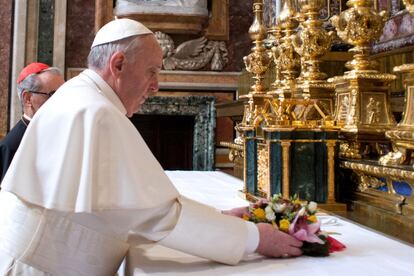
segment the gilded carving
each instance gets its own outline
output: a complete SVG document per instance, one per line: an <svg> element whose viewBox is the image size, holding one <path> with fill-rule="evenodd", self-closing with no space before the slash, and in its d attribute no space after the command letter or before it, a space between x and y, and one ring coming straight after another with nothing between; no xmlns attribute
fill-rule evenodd
<svg viewBox="0 0 414 276"><path fill-rule="evenodd" d="M265 197L267 197L271 196L270 192L269 173L268 169L269 165L268 150L265 145L260 145L258 151L258 184L259 192Z"/></svg>
<svg viewBox="0 0 414 276"><path fill-rule="evenodd" d="M291 97L296 98L300 98L302 97L301 93L296 86L296 82L295 78L297 77L300 67L300 57L294 48L293 41L295 34L295 30L299 23L296 17L296 11L292 0L285 0L279 18L279 22L283 35L281 39L281 43L278 47L279 55L279 60L278 60L283 78L281 86L277 93L280 100Z"/></svg>
<svg viewBox="0 0 414 276"><path fill-rule="evenodd" d="M341 167L354 170L355 171L359 171L367 173L374 176L383 177L390 177L393 179L397 180L414 181L414 171L404 170L397 168L369 165L371 164L365 164L347 161L341 161Z"/></svg>
<svg viewBox="0 0 414 276"><path fill-rule="evenodd" d="M350 105L349 96L345 94L346 95L342 95L338 98L341 99L338 101L339 109L337 119L338 117L338 121L343 122L345 122L347 118L348 112L349 108L350 110Z"/></svg>
<svg viewBox="0 0 414 276"><path fill-rule="evenodd" d="M335 27L340 38L354 47L348 51L353 52L353 60L345 65L351 70L340 76L327 80L335 84L336 96L337 101L335 117L346 141L341 148L340 155L349 158L361 158L365 156L375 157L378 153L379 142L384 143L386 131L394 127L395 121L390 109L388 91L390 82L396 78L393 74L380 73L376 69L376 64L369 59L370 44L381 35L385 18L385 12L376 12L372 0L350 0L346 3L350 8L331 18L331 22Z"/></svg>
<svg viewBox="0 0 414 276"><path fill-rule="evenodd" d="M328 52L331 46L334 33L332 32L327 32L322 26L322 22L319 18L319 12L325 4L325 1L321 0L299 0L299 4L301 8L301 14L306 20L300 24L304 27L299 30L294 39L293 42L296 52L298 52L302 58L301 75L304 83L301 86L305 94L308 94L310 84L321 83L325 84L326 74L320 71L320 58L327 52ZM305 97L309 97L312 95L305 95Z"/></svg>
<svg viewBox="0 0 414 276"><path fill-rule="evenodd" d="M282 79L281 70L282 68L279 60L281 56L280 49L282 34L282 33L281 29L279 25L276 25L271 27L269 31L270 35L271 49L271 57L273 58L273 62L275 66L275 79L273 83L271 85L271 90L267 93L271 95L277 94L282 85Z"/></svg>
<svg viewBox="0 0 414 276"><path fill-rule="evenodd" d="M361 157L362 157L360 152L361 144L357 142L346 141L341 143L340 142L340 147L339 156L342 157L356 159L361 159Z"/></svg>
<svg viewBox="0 0 414 276"><path fill-rule="evenodd" d="M381 122L380 121L380 114L381 116L380 108L381 102L376 100L372 97L370 97L366 106L366 110L367 114L366 119L367 117L368 124L377 123Z"/></svg>
<svg viewBox="0 0 414 276"><path fill-rule="evenodd" d="M350 8L331 18L331 22L335 27L340 38L346 42L356 46L350 51L354 52L354 58L351 62L347 63L347 67L356 71L365 71L374 70L375 64L368 59L371 41L378 39L381 34L386 18L386 12L384 11L378 13L373 9L373 0L350 0L346 3Z"/></svg>
<svg viewBox="0 0 414 276"><path fill-rule="evenodd" d="M378 178L370 176L367 175L362 173L358 173L359 179L358 191L364 191L370 188L373 189L377 189L383 186L386 186L386 184L378 179Z"/></svg>

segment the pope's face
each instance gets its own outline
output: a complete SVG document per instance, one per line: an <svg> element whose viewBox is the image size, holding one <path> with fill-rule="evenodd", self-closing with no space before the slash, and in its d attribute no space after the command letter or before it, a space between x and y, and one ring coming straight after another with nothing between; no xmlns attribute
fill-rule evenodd
<svg viewBox="0 0 414 276"><path fill-rule="evenodd" d="M139 52L135 56L130 54L126 59L121 77L120 78L120 85L119 89L121 94L121 99L127 111L127 116L131 117L134 113L138 111L148 97L155 94L158 90L158 78L162 63L162 51L157 41L153 35L148 35L141 38L141 44Z"/></svg>

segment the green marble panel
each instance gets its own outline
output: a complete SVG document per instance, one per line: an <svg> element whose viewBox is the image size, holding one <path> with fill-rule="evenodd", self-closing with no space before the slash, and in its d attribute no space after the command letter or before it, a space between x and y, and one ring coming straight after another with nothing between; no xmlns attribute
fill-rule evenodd
<svg viewBox="0 0 414 276"><path fill-rule="evenodd" d="M37 56L38 61L51 65L53 64L53 50L54 28L54 14L55 0L40 0L39 7L39 15L38 38L38 58Z"/></svg>
<svg viewBox="0 0 414 276"><path fill-rule="evenodd" d="M271 152L269 160L269 166L270 174L269 172L270 186L270 190L272 195L282 193L282 181L283 177L282 166L282 148L280 144L281 143L271 143L270 146L270 152Z"/></svg>
<svg viewBox="0 0 414 276"><path fill-rule="evenodd" d="M284 132L280 131L272 132L265 132L265 138L270 141L269 177L270 181L271 193L281 193L283 184L283 160L281 142L285 140L291 142L289 151L290 193L292 195L296 193L303 199L321 202L326 202L327 196L328 171L327 162L327 149L325 140L330 139L336 139L336 132L314 131L300 131ZM295 140L300 140L300 142L295 142Z"/></svg>
<svg viewBox="0 0 414 276"><path fill-rule="evenodd" d="M246 172L245 177L245 183L247 192L253 195L257 194L258 188L257 174L258 170L257 165L257 142L255 138L255 131L245 131L245 156L246 160L245 167Z"/></svg>
<svg viewBox="0 0 414 276"><path fill-rule="evenodd" d="M315 150L314 143L292 143L290 150L290 195L298 194L301 199L313 200L315 196L315 180L316 176L315 165Z"/></svg>

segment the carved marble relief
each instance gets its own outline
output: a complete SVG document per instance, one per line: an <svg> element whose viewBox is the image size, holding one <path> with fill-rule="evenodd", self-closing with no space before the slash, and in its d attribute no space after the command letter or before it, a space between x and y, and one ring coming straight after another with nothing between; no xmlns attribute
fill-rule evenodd
<svg viewBox="0 0 414 276"><path fill-rule="evenodd" d="M158 14L162 13L171 14L182 14L201 15L208 16L207 4L207 0L117 0L115 8L116 14L146 13L150 14L153 13Z"/></svg>
<svg viewBox="0 0 414 276"><path fill-rule="evenodd" d="M223 41L217 41L207 40L207 38L203 37L186 41L182 43L177 47L175 48L173 39L167 34L160 32L156 32L155 35L162 48L163 54L163 68L166 70L190 70L190 71L203 69L210 63L210 70L215 71L221 71L228 62L228 54L226 46Z"/></svg>

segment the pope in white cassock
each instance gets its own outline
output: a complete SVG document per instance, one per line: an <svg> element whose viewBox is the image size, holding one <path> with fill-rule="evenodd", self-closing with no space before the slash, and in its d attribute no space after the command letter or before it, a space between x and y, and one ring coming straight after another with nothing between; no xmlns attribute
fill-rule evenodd
<svg viewBox="0 0 414 276"><path fill-rule="evenodd" d="M131 245L127 239L134 235L157 242L168 247L227 264L237 264L245 254L256 252L265 256L278 257L285 255L296 256L301 254L299 241L267 224L253 224L232 216L224 215L216 210L180 196L146 145L136 129L127 118L136 112L150 94L158 90L158 76L162 62L162 52L152 32L140 23L127 19L120 19L108 23L97 33L88 58L88 69L64 84L48 102L37 112L28 128L19 148L1 185L0 200L0 275L114 275Z"/></svg>

